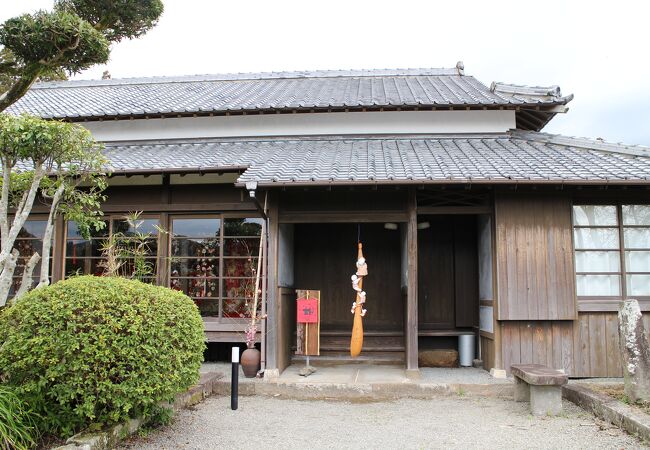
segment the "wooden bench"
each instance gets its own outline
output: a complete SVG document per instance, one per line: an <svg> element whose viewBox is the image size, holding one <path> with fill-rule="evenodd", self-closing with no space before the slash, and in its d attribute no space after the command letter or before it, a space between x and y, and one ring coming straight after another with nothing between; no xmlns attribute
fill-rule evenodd
<svg viewBox="0 0 650 450"><path fill-rule="evenodd" d="M562 411L562 386L568 383L568 377L563 371L552 369L542 365L536 364L511 365L511 372L515 380L515 385L514 400L518 402L529 401L532 415L559 415Z"/></svg>

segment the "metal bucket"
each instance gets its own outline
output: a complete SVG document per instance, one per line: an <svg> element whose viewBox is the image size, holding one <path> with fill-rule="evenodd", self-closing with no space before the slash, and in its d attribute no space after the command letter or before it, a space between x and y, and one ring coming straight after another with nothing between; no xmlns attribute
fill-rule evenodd
<svg viewBox="0 0 650 450"><path fill-rule="evenodd" d="M467 334L465 335L460 335L459 338L458 349L459 347L459 357L460 365L466 367L472 366L475 355L475 334Z"/></svg>

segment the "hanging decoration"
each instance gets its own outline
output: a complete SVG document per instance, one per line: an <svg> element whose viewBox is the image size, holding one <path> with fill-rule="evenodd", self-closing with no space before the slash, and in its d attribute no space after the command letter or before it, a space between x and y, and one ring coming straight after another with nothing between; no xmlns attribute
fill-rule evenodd
<svg viewBox="0 0 650 450"><path fill-rule="evenodd" d="M351 278L353 290L356 292L356 300L353 302L351 311L354 315L353 327L352 332L350 348L350 353L352 357L358 356L361 352L363 341L363 326L362 319L365 315L367 311L364 307L366 300L366 293L363 289L363 283L364 277L368 275L368 271L366 261L363 255L361 241L358 244L358 258L356 264L357 271Z"/></svg>

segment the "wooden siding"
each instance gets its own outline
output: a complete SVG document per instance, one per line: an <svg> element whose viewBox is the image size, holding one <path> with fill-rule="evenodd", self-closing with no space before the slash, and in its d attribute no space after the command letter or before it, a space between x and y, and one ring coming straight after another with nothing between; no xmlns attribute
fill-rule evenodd
<svg viewBox="0 0 650 450"><path fill-rule="evenodd" d="M483 362L483 368L488 371L492 368L496 367L495 362L495 342L493 339L481 334L479 338L480 338L480 350L481 352L480 357Z"/></svg>
<svg viewBox="0 0 650 450"><path fill-rule="evenodd" d="M476 219L473 215L460 215L454 216L443 215L439 216L418 216L418 222L426 221L430 223L429 228L418 230L418 272L419 276L418 293L418 318L420 329L444 329L451 330L457 327L477 327L479 306L478 279L478 265Z"/></svg>
<svg viewBox="0 0 650 450"><path fill-rule="evenodd" d="M576 318L575 286L572 241L571 203L569 198L559 193L555 195L527 195L499 194L496 200L496 237L498 293L499 306L498 313L498 320L570 320Z"/></svg>
<svg viewBox="0 0 650 450"><path fill-rule="evenodd" d="M622 377L617 324L617 313L597 313L580 313L576 321L506 321L500 322L503 368L508 370L512 364L523 363L536 363L555 368L564 368L571 377ZM646 330L650 330L650 314L644 313L643 317Z"/></svg>

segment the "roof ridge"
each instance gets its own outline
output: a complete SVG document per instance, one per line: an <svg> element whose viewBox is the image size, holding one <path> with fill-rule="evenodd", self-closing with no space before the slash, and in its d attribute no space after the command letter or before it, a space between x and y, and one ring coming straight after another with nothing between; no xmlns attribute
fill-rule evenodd
<svg viewBox="0 0 650 450"><path fill-rule="evenodd" d="M563 145L592 150L599 150L614 153L618 153L636 156L650 157L650 147L639 145L620 143L607 142L599 138L575 137L549 133L518 130L511 130L510 135L515 138L536 140L536 141L554 144Z"/></svg>
<svg viewBox="0 0 650 450"><path fill-rule="evenodd" d="M281 79L330 78L359 77L413 76L464 76L463 69L455 68L437 68L373 69L351 69L319 70L241 73L205 74L169 76L134 77L96 80L74 80L54 81L35 83L31 89L48 89L66 87L70 88L75 87L111 86L149 84L180 83L222 81L235 81Z"/></svg>

